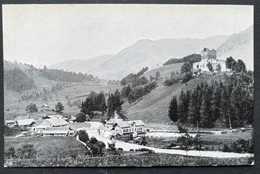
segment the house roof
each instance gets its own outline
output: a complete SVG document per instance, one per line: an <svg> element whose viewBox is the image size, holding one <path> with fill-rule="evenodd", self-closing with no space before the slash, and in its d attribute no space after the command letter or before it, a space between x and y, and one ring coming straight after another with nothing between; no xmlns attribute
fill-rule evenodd
<svg viewBox="0 0 260 174"><path fill-rule="evenodd" d="M14 123L16 121L14 120L5 120L6 123Z"/></svg>
<svg viewBox="0 0 260 174"><path fill-rule="evenodd" d="M60 118L49 118L51 119L46 119L46 121L47 121L53 126L61 126L68 125L68 121L67 123L64 119Z"/></svg>
<svg viewBox="0 0 260 174"><path fill-rule="evenodd" d="M120 127L124 128L127 127L131 127L130 126L129 122L125 121L118 121L116 122Z"/></svg>
<svg viewBox="0 0 260 174"><path fill-rule="evenodd" d="M16 121L19 126L24 126L29 125L33 123L37 123L32 119L21 119L23 120L18 120Z"/></svg>
<svg viewBox="0 0 260 174"><path fill-rule="evenodd" d="M45 116L45 118L62 118L64 116L58 115L49 115Z"/></svg>
<svg viewBox="0 0 260 174"><path fill-rule="evenodd" d="M40 124L35 128L43 128L54 127L52 126L56 127L61 126L65 126L69 124L69 123L64 120L65 119L59 118L50 118L46 119Z"/></svg>
<svg viewBox="0 0 260 174"><path fill-rule="evenodd" d="M133 120L128 122L135 123L136 126L144 126L145 125L142 120Z"/></svg>
<svg viewBox="0 0 260 174"><path fill-rule="evenodd" d="M142 120L138 120L124 121L121 119L112 119L114 120L109 120L106 124L110 125L111 124L116 124L121 127L123 128L128 127L132 126L130 125L134 123L136 127L137 126L143 126L145 125Z"/></svg>

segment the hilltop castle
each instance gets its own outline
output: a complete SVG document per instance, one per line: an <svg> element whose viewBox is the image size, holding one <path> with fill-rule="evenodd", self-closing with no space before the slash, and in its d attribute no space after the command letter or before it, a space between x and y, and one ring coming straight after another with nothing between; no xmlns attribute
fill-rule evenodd
<svg viewBox="0 0 260 174"><path fill-rule="evenodd" d="M199 62L193 63L193 68L194 70L209 71L209 69L207 65L209 62L212 65L213 69L213 71L216 71L218 68L219 66L221 72L222 71L226 71L226 65L224 60L218 60L216 54L216 50L213 49L211 50L207 48L204 48L201 53L201 61Z"/></svg>

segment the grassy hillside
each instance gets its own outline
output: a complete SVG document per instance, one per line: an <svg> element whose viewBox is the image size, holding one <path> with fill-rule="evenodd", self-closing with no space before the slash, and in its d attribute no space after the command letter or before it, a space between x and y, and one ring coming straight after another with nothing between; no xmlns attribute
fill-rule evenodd
<svg viewBox="0 0 260 174"><path fill-rule="evenodd" d="M158 87L150 93L142 98L142 100L136 102L131 104L125 102L123 106L124 111L129 119L140 119L149 124L172 124L168 116L168 110L170 102L173 96L177 96L178 100L181 91L192 90L196 88L198 84L202 82L206 82L211 84L212 80L216 80L225 81L228 77L225 73L219 74L214 77L210 74L205 74L198 77L193 78L193 79L186 83L178 83L171 86L164 86L163 83L165 79L170 73L168 68L161 68L152 71L160 70L160 72L164 78L160 79L158 83ZM144 75L151 74L151 72L148 72Z"/></svg>
<svg viewBox="0 0 260 174"><path fill-rule="evenodd" d="M117 88L121 90L119 85L102 85L95 81L91 81L78 83L64 82L49 80L40 75L40 71L34 68L33 73L29 73L29 70L33 68L29 65L26 65L18 63L14 63L5 61L4 66L4 70L10 70L15 68L19 68L24 72L31 78L34 80L34 87L29 90L25 90L18 92L8 89L7 89L5 85L4 92L4 97L5 119L13 119L19 116L26 116L27 112L25 111L26 107L31 103L35 103L38 108L39 113L42 105L46 103L50 106L50 109L54 109L57 102L61 102L64 106L64 113L74 115L81 111L76 105L69 106L68 102L72 103L76 101L80 100L80 102L86 99L87 95L92 91L98 92L103 91L106 95L110 92L114 92ZM30 98L25 100L21 100L21 96L28 96L33 95L36 93L41 95L39 96ZM52 91L53 86L54 87L59 85L63 87L56 91ZM48 92L44 95L44 89Z"/></svg>
<svg viewBox="0 0 260 174"><path fill-rule="evenodd" d="M168 107L173 95L178 95L181 91L181 89L186 85L180 83L173 86L167 87L164 86L163 83L166 78L170 78L171 72L176 72L180 73L181 67L183 63L179 63L177 64L173 64L160 67L146 72L143 76L144 76L149 79L150 75L154 77L157 71L159 71L161 75L161 77L159 81L158 82L158 87L155 89L149 94L143 97L143 99L134 103L129 104L128 102L124 102L123 109L129 119L140 119L146 122L147 123L167 123L171 122L167 115L168 113Z"/></svg>
<svg viewBox="0 0 260 174"><path fill-rule="evenodd" d="M180 73L181 69L181 65L182 67L183 63L176 63L178 64L173 64L159 67L146 72L145 73L144 75L148 80L150 76L156 77L155 76L156 72L159 71L162 78L170 78L171 74L171 72L177 73L176 72Z"/></svg>

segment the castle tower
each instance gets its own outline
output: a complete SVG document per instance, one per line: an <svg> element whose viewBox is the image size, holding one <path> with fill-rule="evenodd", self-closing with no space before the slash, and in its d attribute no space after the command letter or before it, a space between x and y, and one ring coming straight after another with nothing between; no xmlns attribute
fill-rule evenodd
<svg viewBox="0 0 260 174"><path fill-rule="evenodd" d="M204 48L201 53L201 59L204 60L215 60L216 58L216 50L212 49L212 50L207 49L209 48Z"/></svg>

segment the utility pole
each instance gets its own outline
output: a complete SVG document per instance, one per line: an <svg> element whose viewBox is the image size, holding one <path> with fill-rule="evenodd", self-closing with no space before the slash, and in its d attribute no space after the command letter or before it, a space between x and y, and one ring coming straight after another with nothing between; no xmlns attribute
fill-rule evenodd
<svg viewBox="0 0 260 174"><path fill-rule="evenodd" d="M231 131L232 128L230 116L229 117L229 128Z"/></svg>

